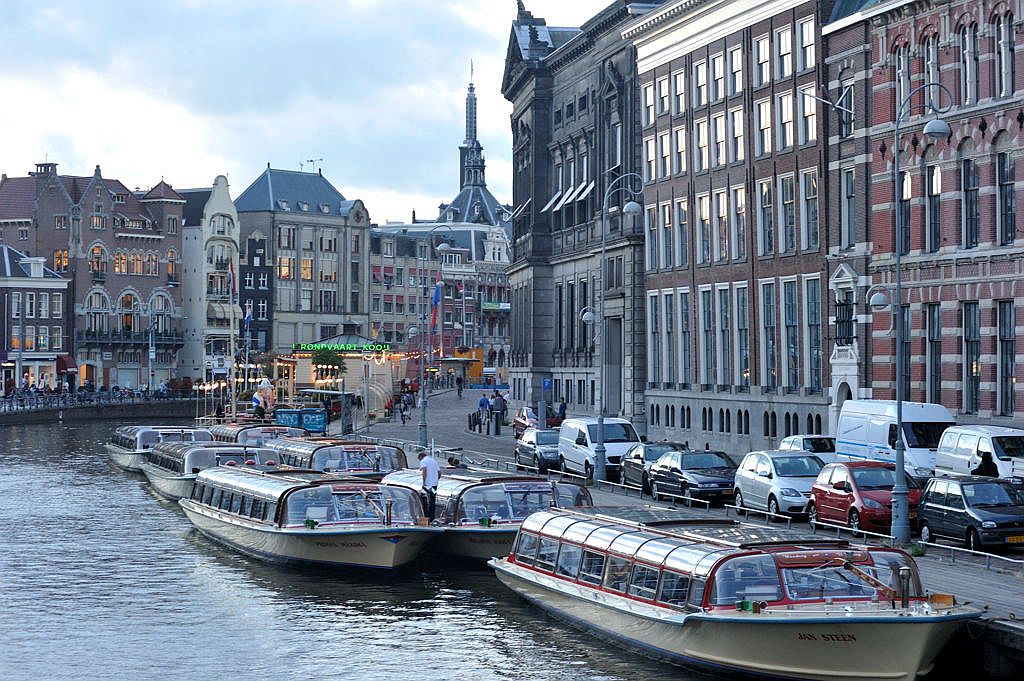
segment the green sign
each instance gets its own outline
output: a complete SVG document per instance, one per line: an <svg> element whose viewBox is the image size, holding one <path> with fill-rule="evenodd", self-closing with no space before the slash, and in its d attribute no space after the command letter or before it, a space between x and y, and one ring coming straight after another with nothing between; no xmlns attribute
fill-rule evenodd
<svg viewBox="0 0 1024 681"><path fill-rule="evenodd" d="M334 343L297 343L292 345L292 351L309 352L323 351L346 352L390 352L392 348L390 343L336 344Z"/></svg>

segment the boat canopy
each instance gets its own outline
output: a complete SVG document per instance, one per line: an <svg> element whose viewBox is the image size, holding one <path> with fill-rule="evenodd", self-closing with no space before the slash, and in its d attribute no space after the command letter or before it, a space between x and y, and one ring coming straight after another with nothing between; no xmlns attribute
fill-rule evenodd
<svg viewBox="0 0 1024 681"><path fill-rule="evenodd" d="M225 442L236 442L244 444L254 444L261 445L274 438L286 436L304 436L309 433L301 428L275 425L259 424L227 423L215 425L209 428L214 440Z"/></svg>
<svg viewBox="0 0 1024 681"><path fill-rule="evenodd" d="M111 443L127 450L134 451L138 450L149 449L161 442L173 442L177 441L192 442L210 441L214 438L208 429L176 426L161 426L145 425L143 426L121 426L116 429L111 439Z"/></svg>
<svg viewBox="0 0 1024 681"><path fill-rule="evenodd" d="M335 471L377 471L388 472L406 468L408 464L404 451L400 448L328 437L304 438L288 436L267 441L263 446L277 453L279 463L302 468Z"/></svg>
<svg viewBox="0 0 1024 681"><path fill-rule="evenodd" d="M238 465L243 465L248 461L262 463L264 450L254 446L217 442L161 442L146 454L147 461L155 466L182 474L197 473L203 469L231 462Z"/></svg>

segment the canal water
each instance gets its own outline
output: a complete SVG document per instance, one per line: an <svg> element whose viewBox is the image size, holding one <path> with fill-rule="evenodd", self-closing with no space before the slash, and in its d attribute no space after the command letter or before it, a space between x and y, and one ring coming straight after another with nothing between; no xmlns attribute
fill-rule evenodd
<svg viewBox="0 0 1024 681"><path fill-rule="evenodd" d="M424 562L401 575L365 577L277 568L233 553L195 533L177 506L154 497L142 476L123 472L108 463L103 445L116 423L0 427L0 600L0 679L7 681L48 680L201 679L211 681L306 679L413 679L609 681L706 678L624 652L549 619L508 592L488 570Z"/></svg>

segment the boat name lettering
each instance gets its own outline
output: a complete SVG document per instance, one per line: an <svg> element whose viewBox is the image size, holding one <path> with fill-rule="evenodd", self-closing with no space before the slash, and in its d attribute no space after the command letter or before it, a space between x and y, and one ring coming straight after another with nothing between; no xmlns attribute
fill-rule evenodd
<svg viewBox="0 0 1024 681"><path fill-rule="evenodd" d="M798 640L835 642L848 642L857 640L855 634L841 634L837 633L817 634L802 632L798 632Z"/></svg>
<svg viewBox="0 0 1024 681"><path fill-rule="evenodd" d="M362 542L316 542L317 545L323 547L335 547L358 548L363 548L367 545Z"/></svg>

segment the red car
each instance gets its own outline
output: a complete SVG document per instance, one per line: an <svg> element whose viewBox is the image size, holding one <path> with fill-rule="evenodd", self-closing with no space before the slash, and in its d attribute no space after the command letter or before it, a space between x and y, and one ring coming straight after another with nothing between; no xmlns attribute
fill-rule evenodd
<svg viewBox="0 0 1024 681"><path fill-rule="evenodd" d="M811 490L812 498L808 508L809 519L836 524L846 524L853 527L886 534L890 532L892 517L892 489L895 483L895 468L894 464L878 461L859 461L829 464L822 468ZM907 475L910 526L917 527L917 510L921 495L921 488Z"/></svg>
<svg viewBox="0 0 1024 681"><path fill-rule="evenodd" d="M522 407L517 410L512 423L514 438L519 439L524 431L529 427L541 428L538 424L538 420L535 409L531 407ZM547 410L546 428L557 428L561 425L561 420L549 404Z"/></svg>

